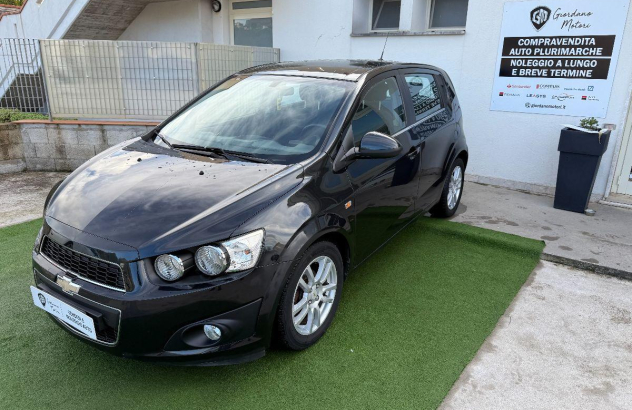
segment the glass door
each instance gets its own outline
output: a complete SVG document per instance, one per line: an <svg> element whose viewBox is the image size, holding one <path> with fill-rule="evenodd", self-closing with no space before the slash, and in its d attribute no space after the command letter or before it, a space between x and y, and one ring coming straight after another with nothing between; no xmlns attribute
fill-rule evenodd
<svg viewBox="0 0 632 410"><path fill-rule="evenodd" d="M272 0L233 0L230 5L231 33L231 44L236 45L264 47L273 47L272 34Z"/></svg>

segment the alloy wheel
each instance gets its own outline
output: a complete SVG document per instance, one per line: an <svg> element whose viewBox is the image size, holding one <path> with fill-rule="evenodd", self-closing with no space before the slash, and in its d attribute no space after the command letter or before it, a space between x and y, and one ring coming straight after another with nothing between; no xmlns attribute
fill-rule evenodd
<svg viewBox="0 0 632 410"><path fill-rule="evenodd" d="M292 311L292 318L294 326L297 332L302 335L310 335L317 331L325 321L330 313L336 296L337 280L337 273L335 264L332 259L326 256L320 256L316 258L304 269L298 282L294 293Z"/></svg>
<svg viewBox="0 0 632 410"><path fill-rule="evenodd" d="M453 170L450 179L448 190L448 207L451 211L456 206L461 193L462 187L462 170L460 166L456 166Z"/></svg>

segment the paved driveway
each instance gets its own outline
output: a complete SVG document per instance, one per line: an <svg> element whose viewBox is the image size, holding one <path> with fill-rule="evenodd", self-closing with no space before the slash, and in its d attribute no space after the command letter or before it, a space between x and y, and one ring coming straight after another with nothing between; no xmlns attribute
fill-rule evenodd
<svg viewBox="0 0 632 410"><path fill-rule="evenodd" d="M624 276L632 278L632 210L599 204L589 205L598 212L592 217L582 214L554 209L552 197L537 195L469 182L466 182L461 204L453 221L545 241L544 259L571 264L576 267Z"/></svg>
<svg viewBox="0 0 632 410"><path fill-rule="evenodd" d="M632 402L632 296L632 282L585 272L549 262L540 263L473 360L466 368L441 406L445 409L630 409Z"/></svg>
<svg viewBox="0 0 632 410"><path fill-rule="evenodd" d="M0 175L0 227L11 225L42 217L43 207L46 196L54 184L66 176L68 173L50 172L23 172L25 173L7 174Z"/></svg>

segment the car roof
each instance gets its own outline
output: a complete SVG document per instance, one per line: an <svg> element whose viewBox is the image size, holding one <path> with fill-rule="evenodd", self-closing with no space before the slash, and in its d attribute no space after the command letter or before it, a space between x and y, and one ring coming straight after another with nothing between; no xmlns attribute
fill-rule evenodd
<svg viewBox="0 0 632 410"><path fill-rule="evenodd" d="M423 68L436 70L442 72L438 68L424 64L374 60L348 60L321 60L299 61L266 64L257 66L243 70L238 74L250 74L287 75L326 78L350 81L359 81L362 76L366 74L371 77L385 71L401 68Z"/></svg>

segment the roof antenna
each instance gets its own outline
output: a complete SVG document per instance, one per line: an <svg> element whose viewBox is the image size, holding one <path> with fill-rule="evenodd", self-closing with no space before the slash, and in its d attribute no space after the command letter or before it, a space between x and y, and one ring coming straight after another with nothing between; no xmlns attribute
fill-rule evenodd
<svg viewBox="0 0 632 410"><path fill-rule="evenodd" d="M386 46L390 32L387 32L387 33L383 49L380 57L378 61L383 61L383 56Z"/></svg>

